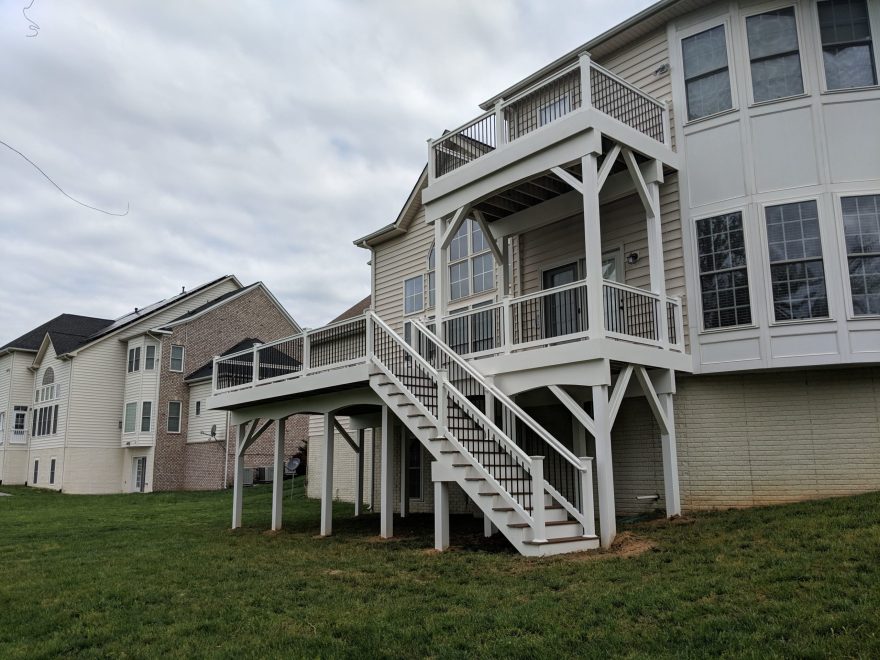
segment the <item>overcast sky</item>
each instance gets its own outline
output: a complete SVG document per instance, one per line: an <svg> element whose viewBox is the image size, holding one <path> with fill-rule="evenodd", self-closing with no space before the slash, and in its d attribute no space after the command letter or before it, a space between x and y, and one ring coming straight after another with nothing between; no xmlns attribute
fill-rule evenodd
<svg viewBox="0 0 880 660"><path fill-rule="evenodd" d="M0 138L35 160L66 192L94 206L131 213L117 218L83 208L66 199L20 157L0 146L0 345L62 312L112 318L223 274L235 273L245 284L262 279L303 326L320 326L369 292L368 252L353 246L352 241L394 220L426 160L426 140L479 114L478 103L650 4L650 0L483 0L430 2L415 0L293 2L113 0L35 0L27 15L40 27L35 38L21 11L31 0L0 0Z"/></svg>

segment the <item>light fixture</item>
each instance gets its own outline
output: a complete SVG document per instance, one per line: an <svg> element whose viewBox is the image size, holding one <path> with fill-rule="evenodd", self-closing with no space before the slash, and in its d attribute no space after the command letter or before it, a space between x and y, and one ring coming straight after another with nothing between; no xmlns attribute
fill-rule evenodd
<svg viewBox="0 0 880 660"><path fill-rule="evenodd" d="M626 260L628 264L633 265L637 263L640 257L639 253L636 251L630 253L626 256Z"/></svg>
<svg viewBox="0 0 880 660"><path fill-rule="evenodd" d="M663 75L669 72L670 68L668 63L664 63L657 68L654 72L654 75L657 76Z"/></svg>

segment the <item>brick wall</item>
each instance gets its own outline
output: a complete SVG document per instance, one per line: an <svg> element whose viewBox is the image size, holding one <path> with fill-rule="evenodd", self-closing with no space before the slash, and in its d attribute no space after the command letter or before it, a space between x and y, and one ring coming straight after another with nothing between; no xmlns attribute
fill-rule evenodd
<svg viewBox="0 0 880 660"><path fill-rule="evenodd" d="M215 489L223 487L223 476L227 459L225 442L187 442L189 401L189 387L184 378L230 347L247 338L256 338L265 342L294 334L297 330L260 287L252 290L189 322L174 327L172 334L163 337L160 361L160 380L157 410L157 428L153 486L154 490ZM272 465L274 451L274 429L270 429L247 450L245 463L249 468ZM289 457L298 451L307 437L307 418L296 416L287 420L285 454ZM181 433L177 434L167 432L168 401L182 401ZM171 345L183 345L185 352L183 373L169 371ZM234 448L238 429L230 428L227 433L229 449L228 478L226 483L231 483Z"/></svg>

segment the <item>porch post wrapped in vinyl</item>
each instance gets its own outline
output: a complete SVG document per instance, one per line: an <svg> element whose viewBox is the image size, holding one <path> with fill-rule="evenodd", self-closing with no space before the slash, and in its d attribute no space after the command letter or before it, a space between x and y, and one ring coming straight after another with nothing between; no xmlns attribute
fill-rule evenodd
<svg viewBox="0 0 880 660"><path fill-rule="evenodd" d="M380 516L380 537L385 538L391 538L393 534L393 474L391 466L392 441L391 416L389 407L383 404L381 416L381 482L380 505L381 509Z"/></svg>
<svg viewBox="0 0 880 660"><path fill-rule="evenodd" d="M442 247L445 225L445 220L441 218L436 220L434 224L435 236L434 248L435 254L435 333L441 341L445 341L443 324L442 319L447 315L447 303L449 295L448 251Z"/></svg>
<svg viewBox="0 0 880 660"><path fill-rule="evenodd" d="M681 505L677 464L677 444L673 403L673 394L668 393L658 395L667 421L668 429L666 434L661 433L661 441L664 477L666 512L667 517L673 517L681 515Z"/></svg>
<svg viewBox="0 0 880 660"><path fill-rule="evenodd" d="M247 423L243 423L238 426L238 436L235 446L234 473L232 529L241 528L242 518L243 492L244 478L244 444L246 439L247 427Z"/></svg>
<svg viewBox="0 0 880 660"><path fill-rule="evenodd" d="M335 418L334 414L326 413L324 417L324 446L322 472L321 503L321 536L328 536L332 534L333 477L333 464L335 444L335 430L334 426Z"/></svg>
<svg viewBox="0 0 880 660"><path fill-rule="evenodd" d="M664 347L668 348L669 344L668 321L668 312L666 302L665 262L664 257L662 229L662 219L660 214L659 183L652 182L646 184L648 196L651 202L651 210L646 212L650 279L650 288L652 292L659 295L660 300L657 318L658 325L657 338Z"/></svg>
<svg viewBox="0 0 880 660"><path fill-rule="evenodd" d="M271 528L274 532L280 530L282 526L282 510L284 475L285 422L284 418L275 422L276 429L274 453L272 493L272 521Z"/></svg>
<svg viewBox="0 0 880 660"><path fill-rule="evenodd" d="M597 157L594 152L582 157L582 187L584 211L585 253L587 292L587 311L589 334L591 338L603 337L605 332L601 233Z"/></svg>
<svg viewBox="0 0 880 660"><path fill-rule="evenodd" d="M364 458L365 436L365 429L359 429L357 433L357 444L358 448L355 490L354 517L361 516L362 508L363 495L364 473Z"/></svg>
<svg viewBox="0 0 880 660"><path fill-rule="evenodd" d="M615 505L613 471L609 416L608 385L597 385L592 387L592 396L594 411L593 417L595 426L595 456L599 505L600 541L603 548L609 548L616 536L616 509Z"/></svg>
<svg viewBox="0 0 880 660"><path fill-rule="evenodd" d="M449 547L449 496L449 483L441 481L434 481L435 538L435 550L442 551Z"/></svg>
<svg viewBox="0 0 880 660"><path fill-rule="evenodd" d="M409 456L409 444L406 430L401 428L400 433L400 450L399 454L400 458L400 517L404 518L408 515L409 500L408 496L409 478L408 470Z"/></svg>

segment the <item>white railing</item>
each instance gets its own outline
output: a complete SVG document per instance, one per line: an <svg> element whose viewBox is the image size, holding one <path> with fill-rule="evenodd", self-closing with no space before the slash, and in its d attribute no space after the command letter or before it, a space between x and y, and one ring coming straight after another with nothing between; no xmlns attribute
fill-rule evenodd
<svg viewBox="0 0 880 660"><path fill-rule="evenodd" d="M617 120L659 142L669 145L669 114L666 104L652 97L615 74L592 62L586 54L582 54L577 61L508 99L497 101L495 108L434 140L429 140L429 172L431 180L442 176L573 112L591 107ZM586 88L590 91L585 100L583 92Z"/></svg>
<svg viewBox="0 0 880 660"><path fill-rule="evenodd" d="M366 357L367 335L367 319L363 317L341 321L316 329L308 330L300 334L263 344L231 354L215 357L213 363L213 392L217 392L249 387L301 377L364 362Z"/></svg>

